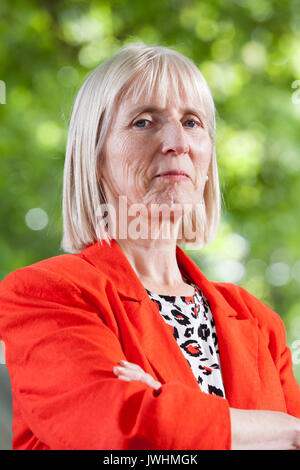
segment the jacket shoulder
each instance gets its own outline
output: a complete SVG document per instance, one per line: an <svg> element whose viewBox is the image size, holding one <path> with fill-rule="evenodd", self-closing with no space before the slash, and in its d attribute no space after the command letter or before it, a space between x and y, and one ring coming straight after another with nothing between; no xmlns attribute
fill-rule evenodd
<svg viewBox="0 0 300 470"><path fill-rule="evenodd" d="M94 266L79 254L64 254L45 259L11 272L0 282L0 293L12 289L22 291L26 291L27 289L39 291L42 285L43 292L56 289L58 293L63 290L68 289L77 291L88 282L92 277L97 277L98 280L106 276L99 276L99 271L95 270Z"/></svg>

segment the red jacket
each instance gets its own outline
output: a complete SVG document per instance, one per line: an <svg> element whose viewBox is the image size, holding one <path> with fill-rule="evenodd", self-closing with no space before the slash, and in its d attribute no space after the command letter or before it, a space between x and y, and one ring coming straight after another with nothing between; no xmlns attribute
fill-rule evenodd
<svg viewBox="0 0 300 470"><path fill-rule="evenodd" d="M216 325L226 399L201 392L194 376L173 335L173 329L165 323L118 244L113 240L111 248L107 243L91 245L79 254L66 254L51 258L10 273L0 284L0 332L6 346L6 360L11 380L13 400L13 449L194 449L231 449L231 433L229 408L275 410L285 412L300 418L300 389L293 375L290 349L286 346L285 328L280 316L242 288L232 284L209 282L184 252L177 246L177 260L182 273L199 285L211 306ZM164 385L157 391L137 381L127 382L120 380L112 371L122 358L137 364Z"/></svg>

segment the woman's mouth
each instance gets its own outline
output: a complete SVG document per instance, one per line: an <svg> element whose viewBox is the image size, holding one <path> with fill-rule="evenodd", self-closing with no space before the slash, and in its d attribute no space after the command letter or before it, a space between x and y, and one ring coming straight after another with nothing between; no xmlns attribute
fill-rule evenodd
<svg viewBox="0 0 300 470"><path fill-rule="evenodd" d="M167 178L177 180L191 179L187 173L180 171L167 171L154 176L157 178Z"/></svg>

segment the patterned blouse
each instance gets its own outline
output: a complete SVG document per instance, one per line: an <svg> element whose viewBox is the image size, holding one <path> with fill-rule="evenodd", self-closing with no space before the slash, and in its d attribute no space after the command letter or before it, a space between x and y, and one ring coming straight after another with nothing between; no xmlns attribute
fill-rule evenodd
<svg viewBox="0 0 300 470"><path fill-rule="evenodd" d="M146 289L151 300L157 304L160 313L168 325L172 326L174 331L173 335L193 372L201 390L206 393L217 395L225 398L225 392L222 377L220 364L217 338L215 324L211 311L209 303L201 291L198 286L188 281L194 288L194 296L169 296L157 294Z"/></svg>

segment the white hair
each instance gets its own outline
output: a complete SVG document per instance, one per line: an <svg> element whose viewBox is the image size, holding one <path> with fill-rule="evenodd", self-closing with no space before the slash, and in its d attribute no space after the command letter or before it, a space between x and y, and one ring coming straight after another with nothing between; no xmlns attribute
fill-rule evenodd
<svg viewBox="0 0 300 470"><path fill-rule="evenodd" d="M162 104L167 99L169 87L172 87L178 97L184 94L187 98L200 100L206 115L206 123L212 143L212 156L202 202L197 208L183 218L184 227L183 238L177 240L178 244L190 244L198 247L208 244L216 235L220 217L220 192L215 147L215 107L209 87L197 66L188 58L174 50L161 46L150 46L140 43L135 43L122 48L114 55L98 66L88 76L79 90L74 103L69 128L64 171L63 194L63 235L61 247L64 251L76 253L93 243L104 238L103 231L99 222L99 210L106 202L99 171L103 162L103 149L110 123L118 102L128 96L137 101L142 93L146 93L146 98L152 96L154 90L158 91ZM112 238L108 232L104 235L108 241ZM201 227L195 225L200 216ZM198 230L193 240L191 234Z"/></svg>

